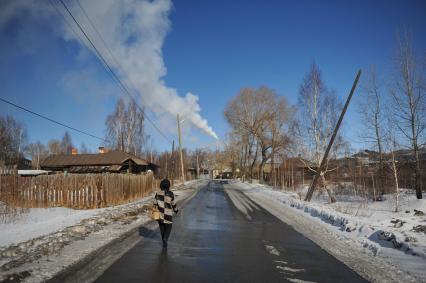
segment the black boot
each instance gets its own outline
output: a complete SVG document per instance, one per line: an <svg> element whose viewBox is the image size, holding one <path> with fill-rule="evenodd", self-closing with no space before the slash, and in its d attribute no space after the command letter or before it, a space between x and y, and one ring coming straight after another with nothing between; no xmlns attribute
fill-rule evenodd
<svg viewBox="0 0 426 283"><path fill-rule="evenodd" d="M163 248L167 248L167 241L165 240L163 240Z"/></svg>

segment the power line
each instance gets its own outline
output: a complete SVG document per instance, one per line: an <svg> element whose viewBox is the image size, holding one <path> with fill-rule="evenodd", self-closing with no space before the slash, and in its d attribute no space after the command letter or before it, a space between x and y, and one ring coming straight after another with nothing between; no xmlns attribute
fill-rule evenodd
<svg viewBox="0 0 426 283"><path fill-rule="evenodd" d="M125 73L125 70L120 62L116 58L106 42L103 37L99 31L96 27L92 20L91 20L83 6L81 4L79 0L76 0L77 3L79 7L82 11L85 17L102 42L107 51L108 51L109 55L114 62L123 73ZM132 100L135 104L141 111L143 115L154 127L165 139L171 143L173 142L156 126L156 125L146 114L144 110L138 104L136 100L132 94L125 88L125 92ZM129 82L131 86L135 91L137 89L134 84L130 81Z"/></svg>
<svg viewBox="0 0 426 283"><path fill-rule="evenodd" d="M109 143L109 141L103 138L94 135L82 130L80 130L71 126L70 126L58 121L43 115L35 112L24 107L7 100L0 97L0 101L15 107L22 110L39 117L59 125L65 127L69 129L77 132L105 142Z"/></svg>
<svg viewBox="0 0 426 283"><path fill-rule="evenodd" d="M78 39L82 45L86 46L87 49L91 49L90 48L81 36L74 28L70 21L68 19L57 6L51 1L53 0L49 0L49 3L64 20L68 26Z"/></svg>
<svg viewBox="0 0 426 283"><path fill-rule="evenodd" d="M90 44L93 48L95 52L101 60L103 64L107 71L121 88L124 92L126 94L131 98L139 109L140 109L144 116L161 135L170 143L172 142L158 127L146 114L144 110L140 107L135 99L125 85L121 80L115 73L101 53L98 49L84 30L80 24L63 1L64 0L59 0L60 2L71 17ZM102 38L100 34L96 29L91 21L89 21L92 26L97 31L98 35ZM106 45L103 39L102 40L112 56L112 53ZM112 57L116 62L118 62L113 55ZM88 15L84 12L84 13L88 19ZM84 11L81 5L80 4L80 8Z"/></svg>
<svg viewBox="0 0 426 283"><path fill-rule="evenodd" d="M124 70L124 69L118 60L116 59L111 50L108 46L106 42L99 31L96 27L93 22L88 15L84 8L81 4L79 0L76 0L77 3L79 7L82 11L85 17L88 21L91 26L101 40L104 46L107 50L111 58L114 62L114 63L118 65L123 72Z"/></svg>

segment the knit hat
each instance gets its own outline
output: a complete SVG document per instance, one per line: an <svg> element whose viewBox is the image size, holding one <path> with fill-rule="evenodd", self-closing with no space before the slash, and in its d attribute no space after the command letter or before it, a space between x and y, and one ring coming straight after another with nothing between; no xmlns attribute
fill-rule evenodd
<svg viewBox="0 0 426 283"><path fill-rule="evenodd" d="M169 190L170 186L170 181L166 178L167 179L163 179L160 184L160 186L161 190L165 190L165 191Z"/></svg>

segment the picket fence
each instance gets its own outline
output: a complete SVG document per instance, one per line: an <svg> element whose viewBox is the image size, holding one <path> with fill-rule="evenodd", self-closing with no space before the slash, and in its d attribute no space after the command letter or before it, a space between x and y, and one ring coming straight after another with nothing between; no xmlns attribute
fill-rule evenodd
<svg viewBox="0 0 426 283"><path fill-rule="evenodd" d="M28 177L24 176L19 176L16 172L4 171L0 173L0 201L10 206L29 207L55 207L60 206L85 209L104 207L121 204L150 195L156 189L157 183L152 173L147 173L139 175L129 174L62 174L35 176Z"/></svg>

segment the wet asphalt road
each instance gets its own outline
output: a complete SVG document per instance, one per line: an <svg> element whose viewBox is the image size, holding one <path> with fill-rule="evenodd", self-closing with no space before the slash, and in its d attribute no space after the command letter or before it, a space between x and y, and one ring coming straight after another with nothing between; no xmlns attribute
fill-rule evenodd
<svg viewBox="0 0 426 283"><path fill-rule="evenodd" d="M359 275L327 253L318 246L266 211L255 204L239 191L230 189L231 185L210 186L202 189L180 212L175 218L168 248L162 250L159 232L141 229L140 234L146 237L116 262L99 277L96 282L366 282ZM252 210L246 215L236 208L225 190L231 190L233 199L237 198Z"/></svg>

